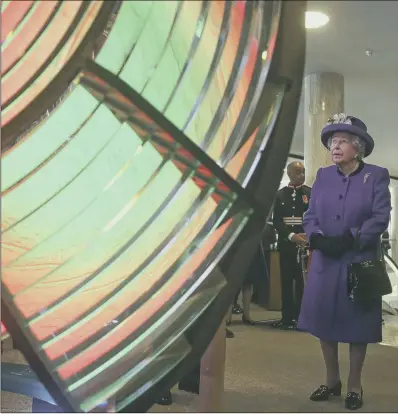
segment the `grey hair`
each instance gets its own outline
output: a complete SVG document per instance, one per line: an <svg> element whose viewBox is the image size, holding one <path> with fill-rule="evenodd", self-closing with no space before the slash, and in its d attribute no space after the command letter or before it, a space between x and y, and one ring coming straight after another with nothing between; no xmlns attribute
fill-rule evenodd
<svg viewBox="0 0 398 414"><path fill-rule="evenodd" d="M353 144L357 151L357 155L356 157L358 161L360 161L364 158L366 150L366 146L365 143L362 139L355 135L351 134L349 134L350 140L352 144ZM327 145L330 151L330 149L333 136L328 139L328 145Z"/></svg>

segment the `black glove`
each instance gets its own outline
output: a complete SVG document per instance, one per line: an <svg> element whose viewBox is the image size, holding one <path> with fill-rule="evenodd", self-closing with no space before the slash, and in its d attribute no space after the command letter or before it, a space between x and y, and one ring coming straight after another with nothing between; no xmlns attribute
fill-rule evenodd
<svg viewBox="0 0 398 414"><path fill-rule="evenodd" d="M319 234L312 234L310 237L310 248L322 251L326 256L337 259L341 257L348 249L347 247L349 242L347 236L326 236Z"/></svg>
<svg viewBox="0 0 398 414"><path fill-rule="evenodd" d="M345 251L348 251L354 248L355 241L354 237L350 231L346 231L342 237L341 235L341 239L340 241L343 246Z"/></svg>

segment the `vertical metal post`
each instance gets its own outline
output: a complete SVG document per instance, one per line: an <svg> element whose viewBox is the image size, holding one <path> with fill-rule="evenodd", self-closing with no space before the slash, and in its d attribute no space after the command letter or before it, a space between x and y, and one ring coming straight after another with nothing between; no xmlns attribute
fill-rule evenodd
<svg viewBox="0 0 398 414"><path fill-rule="evenodd" d="M226 319L225 316L215 335L209 345L201 361L200 394L199 392L198 407L198 412L221 412L223 405L224 383L225 363L226 341Z"/></svg>

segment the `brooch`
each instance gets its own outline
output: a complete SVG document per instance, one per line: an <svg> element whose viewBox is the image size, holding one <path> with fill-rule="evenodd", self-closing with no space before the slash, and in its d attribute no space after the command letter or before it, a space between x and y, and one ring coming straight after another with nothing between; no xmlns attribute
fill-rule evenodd
<svg viewBox="0 0 398 414"><path fill-rule="evenodd" d="M371 174L370 173L366 173L364 176L364 182L363 180L364 184L366 183L368 179Z"/></svg>
<svg viewBox="0 0 398 414"><path fill-rule="evenodd" d="M307 195L303 195L302 198L302 200L304 204L308 204L308 199Z"/></svg>

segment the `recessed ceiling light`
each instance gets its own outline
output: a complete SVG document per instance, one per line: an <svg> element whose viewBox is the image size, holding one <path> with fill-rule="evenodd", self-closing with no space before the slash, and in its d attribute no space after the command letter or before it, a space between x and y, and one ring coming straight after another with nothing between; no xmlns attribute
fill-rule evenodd
<svg viewBox="0 0 398 414"><path fill-rule="evenodd" d="M329 22L329 17L325 14L320 12L312 11L307 11L305 17L305 27L308 29L315 29L321 27L325 25Z"/></svg>

